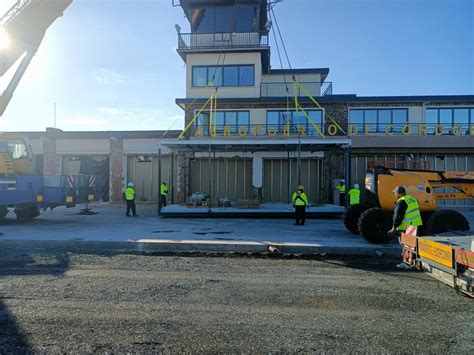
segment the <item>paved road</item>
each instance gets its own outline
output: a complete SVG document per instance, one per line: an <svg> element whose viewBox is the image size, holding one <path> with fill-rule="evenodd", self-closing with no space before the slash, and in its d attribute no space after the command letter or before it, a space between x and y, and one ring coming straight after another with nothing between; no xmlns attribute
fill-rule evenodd
<svg viewBox="0 0 474 355"><path fill-rule="evenodd" d="M258 353L281 352L357 352L398 353L402 352L445 353L474 353L474 302L423 274L398 272L393 266L394 259L328 259L314 260L240 257L166 256L96 253L86 250L62 248L60 243L45 243L34 247L25 242L18 245L0 242L0 353L27 351L59 352L78 351L122 352L161 351L173 353L186 352Z"/></svg>
<svg viewBox="0 0 474 355"><path fill-rule="evenodd" d="M293 221L288 219L214 219L192 218L181 219L167 218L158 218L156 210L152 207L138 206L140 217L124 217L124 206L101 204L93 207L99 214L91 216L76 215L80 208L67 209L63 207L42 213L38 218L28 222L20 222L10 218L0 226L0 240L58 240L81 241L109 241L124 242L132 240L201 240L224 241L241 241L301 243L332 248L360 248L368 251L383 248L398 249L398 244L381 246L368 244L360 235L354 235L347 231L340 219L309 220L304 227L293 225ZM474 227L474 211L466 211L465 214Z"/></svg>

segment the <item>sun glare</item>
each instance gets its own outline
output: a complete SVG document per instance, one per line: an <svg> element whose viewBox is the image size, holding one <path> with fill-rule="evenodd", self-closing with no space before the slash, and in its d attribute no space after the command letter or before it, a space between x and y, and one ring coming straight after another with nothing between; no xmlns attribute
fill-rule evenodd
<svg viewBox="0 0 474 355"><path fill-rule="evenodd" d="M0 49L5 49L9 47L9 37L6 31L1 27L0 28Z"/></svg>

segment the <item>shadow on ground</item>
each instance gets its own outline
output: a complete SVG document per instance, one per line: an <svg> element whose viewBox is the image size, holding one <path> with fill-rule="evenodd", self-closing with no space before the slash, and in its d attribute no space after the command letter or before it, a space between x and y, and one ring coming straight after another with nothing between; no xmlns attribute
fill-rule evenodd
<svg viewBox="0 0 474 355"><path fill-rule="evenodd" d="M69 268L69 260L68 255L62 252L45 254L45 253L31 251L19 252L8 246L2 244L2 249L0 261L0 282L11 276L26 275L45 275L62 276ZM0 354L7 353L31 353L35 350L28 341L28 338L21 327L15 315L11 312L6 304L10 298L7 294L0 293Z"/></svg>

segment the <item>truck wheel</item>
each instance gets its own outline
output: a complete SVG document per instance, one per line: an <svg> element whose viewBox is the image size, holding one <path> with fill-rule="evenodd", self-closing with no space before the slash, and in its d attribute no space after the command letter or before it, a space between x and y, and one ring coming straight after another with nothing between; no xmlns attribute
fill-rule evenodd
<svg viewBox="0 0 474 355"><path fill-rule="evenodd" d="M425 236L429 234L428 231L428 223L433 213L434 212L421 212L421 216L423 225L417 227L417 236Z"/></svg>
<svg viewBox="0 0 474 355"><path fill-rule="evenodd" d="M0 220L3 220L7 214L8 212L8 207L6 206L0 206Z"/></svg>
<svg viewBox="0 0 474 355"><path fill-rule="evenodd" d="M375 244L384 244L389 242L393 237L387 234L390 229L392 225L392 216L387 212L381 208L375 207L376 208L371 208L362 213L359 219L358 224L359 233L370 243Z"/></svg>
<svg viewBox="0 0 474 355"><path fill-rule="evenodd" d="M38 209L36 206L32 205L22 205L20 206L16 206L15 210L14 211L17 217L17 219L26 220L30 220L36 217L40 214Z"/></svg>
<svg viewBox="0 0 474 355"><path fill-rule="evenodd" d="M343 221L345 226L351 233L355 234L359 234L358 225L358 223L359 219L363 212L367 210L369 208L366 206L358 204L354 205L349 205L345 210L343 216Z"/></svg>
<svg viewBox="0 0 474 355"><path fill-rule="evenodd" d="M469 231L470 227L469 223L465 217L460 213L456 211L452 210L438 210L432 214L427 224L427 232L430 234L438 234L446 232L455 231Z"/></svg>

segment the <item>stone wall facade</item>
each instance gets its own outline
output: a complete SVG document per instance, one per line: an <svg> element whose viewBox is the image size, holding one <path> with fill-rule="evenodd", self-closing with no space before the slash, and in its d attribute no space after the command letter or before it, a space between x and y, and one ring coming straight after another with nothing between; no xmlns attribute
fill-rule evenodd
<svg viewBox="0 0 474 355"><path fill-rule="evenodd" d="M126 184L125 179L126 160L123 151L123 139L111 137L110 142L110 179L109 177L110 185L109 189L110 193L110 197L112 202L121 202L122 198L123 190Z"/></svg>

